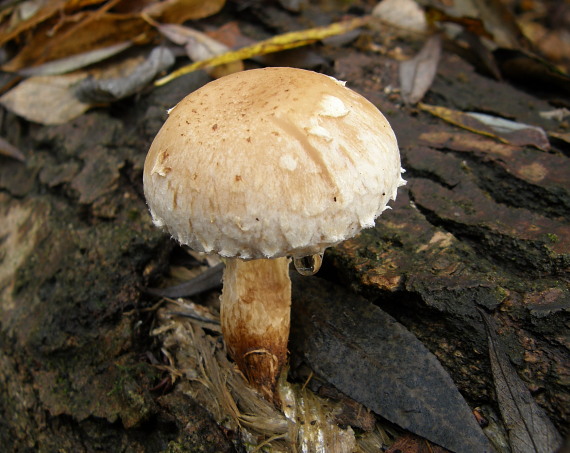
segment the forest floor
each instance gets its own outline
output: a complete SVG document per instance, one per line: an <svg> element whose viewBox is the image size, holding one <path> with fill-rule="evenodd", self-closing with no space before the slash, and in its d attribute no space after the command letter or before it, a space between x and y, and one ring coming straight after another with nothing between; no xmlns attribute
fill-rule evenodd
<svg viewBox="0 0 570 453"><path fill-rule="evenodd" d="M429 451L553 452L570 434L570 83L569 2L498 2L458 1L454 12L433 1L423 9L404 1L381 11L373 1L138 2L51 2L24 20L16 9L3 9L1 31L3 50L0 145L0 440L5 451L133 452L196 451ZM326 252L322 269L313 277L294 278L289 381L297 418L256 398L224 354L218 322L219 278L192 297L151 296L144 288L173 286L193 278L218 263L181 247L153 225L145 203L141 176L146 152L172 106L189 93L227 72L265 66L293 66L332 75L374 103L386 115L398 138L407 183L374 227ZM243 61L227 60L215 70L198 69L159 85L152 82L190 63L187 54L199 51L205 35L231 50L293 32L271 53L249 48ZM103 54L84 54L104 42Z"/></svg>

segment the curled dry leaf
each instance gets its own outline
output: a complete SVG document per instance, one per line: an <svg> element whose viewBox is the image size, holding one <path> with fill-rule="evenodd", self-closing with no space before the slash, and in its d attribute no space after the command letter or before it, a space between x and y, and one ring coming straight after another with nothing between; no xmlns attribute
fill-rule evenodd
<svg viewBox="0 0 570 453"><path fill-rule="evenodd" d="M414 104L421 100L432 84L436 74L441 54L441 39L439 35L435 35L428 40L422 49L414 58L400 63L400 78L401 92L404 102Z"/></svg>

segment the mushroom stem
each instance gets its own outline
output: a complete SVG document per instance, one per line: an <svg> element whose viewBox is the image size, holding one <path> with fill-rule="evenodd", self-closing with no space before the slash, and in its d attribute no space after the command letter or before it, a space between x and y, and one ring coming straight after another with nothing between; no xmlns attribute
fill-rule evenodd
<svg viewBox="0 0 570 453"><path fill-rule="evenodd" d="M262 259L247 261L236 258L227 259L223 280L223 289L221 299L221 326L228 352L253 387L257 388L268 400L273 401L276 383L280 373L287 360L287 347L290 325L291 291L291 281L289 275L289 258L283 257L274 259Z"/></svg>

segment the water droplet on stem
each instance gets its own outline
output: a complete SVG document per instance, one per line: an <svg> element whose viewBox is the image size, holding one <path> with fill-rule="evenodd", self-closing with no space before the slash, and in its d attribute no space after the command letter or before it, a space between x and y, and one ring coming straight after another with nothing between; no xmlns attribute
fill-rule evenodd
<svg viewBox="0 0 570 453"><path fill-rule="evenodd" d="M321 266L323 258L323 253L318 253L320 254L316 254L298 258L294 258L293 262L296 269L301 275L305 276L309 276L313 275L318 272Z"/></svg>

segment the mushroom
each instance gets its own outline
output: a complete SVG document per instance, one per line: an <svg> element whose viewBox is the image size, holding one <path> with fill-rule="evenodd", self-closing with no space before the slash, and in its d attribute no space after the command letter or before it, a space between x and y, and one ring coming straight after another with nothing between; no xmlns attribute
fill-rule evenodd
<svg viewBox="0 0 570 453"><path fill-rule="evenodd" d="M291 68L264 68L235 73L211 82L190 94L174 107L151 145L144 165L144 192L155 225L164 228L179 242L197 251L219 254L225 261L221 302L221 326L228 352L251 384L272 401L278 376L286 363L290 320L291 286L288 267L292 258L301 274L312 274L318 270L324 250L372 226L404 182L396 138L387 120L373 104L332 77L309 71Z"/></svg>

